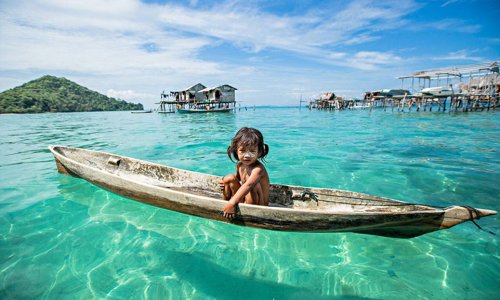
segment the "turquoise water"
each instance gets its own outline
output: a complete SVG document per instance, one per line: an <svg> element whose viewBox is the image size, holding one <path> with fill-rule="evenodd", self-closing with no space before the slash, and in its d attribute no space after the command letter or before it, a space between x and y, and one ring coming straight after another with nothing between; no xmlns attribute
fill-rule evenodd
<svg viewBox="0 0 500 300"><path fill-rule="evenodd" d="M20 115L0 115L0 299L84 299L95 298L126 299L320 299L324 298L415 299L497 299L500 288L499 218L495 216L479 220L479 224L498 235L493 236L468 223L412 239L396 239L349 233L312 234L275 232L229 225L159 209L115 195L82 180L58 174L47 145L56 144L106 151L196 171L221 175L234 171L234 166L224 153L230 139L239 127L252 126L261 129L270 148L266 166L273 182L297 185L345 189L426 204L443 205L461 204L500 210L500 116L495 112L457 113L405 113L361 110L336 112L312 111L294 108L259 108L230 114L185 115L134 114L115 112Z"/></svg>

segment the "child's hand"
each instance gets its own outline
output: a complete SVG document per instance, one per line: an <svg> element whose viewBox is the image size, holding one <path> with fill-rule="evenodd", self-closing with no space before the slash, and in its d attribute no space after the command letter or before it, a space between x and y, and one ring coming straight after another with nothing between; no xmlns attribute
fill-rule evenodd
<svg viewBox="0 0 500 300"><path fill-rule="evenodd" d="M223 216L229 219L233 219L235 215L235 205L230 202L228 202L225 206L223 212Z"/></svg>
<svg viewBox="0 0 500 300"><path fill-rule="evenodd" d="M224 192L224 183L222 179L219 183L219 186L222 192Z"/></svg>

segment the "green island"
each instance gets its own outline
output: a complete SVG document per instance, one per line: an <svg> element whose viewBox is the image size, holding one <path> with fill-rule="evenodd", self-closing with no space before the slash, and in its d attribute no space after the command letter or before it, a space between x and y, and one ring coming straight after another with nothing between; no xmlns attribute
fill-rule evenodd
<svg viewBox="0 0 500 300"><path fill-rule="evenodd" d="M137 110L143 110L143 105L131 103L119 99L111 98L82 86L65 78L47 75L0 93L0 114L11 113L32 113L55 112L71 112L104 111Z"/></svg>

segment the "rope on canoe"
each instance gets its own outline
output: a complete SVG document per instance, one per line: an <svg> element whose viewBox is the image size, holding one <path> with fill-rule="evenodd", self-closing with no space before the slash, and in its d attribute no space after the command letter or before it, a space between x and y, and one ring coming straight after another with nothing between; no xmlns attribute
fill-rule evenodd
<svg viewBox="0 0 500 300"><path fill-rule="evenodd" d="M319 206L319 199L316 194L308 190L304 190L301 195L301 199L303 202L306 195L310 197L309 198L315 201L316 201L317 206Z"/></svg>
<svg viewBox="0 0 500 300"><path fill-rule="evenodd" d="M483 228L478 224L475 222L473 212L476 214L478 220L479 219L481 218L480 215L479 211L473 207L465 205L461 206L465 208L469 211L470 217L471 218L470 220L477 228L490 234L494 236L496 236L497 235L493 232L489 230L487 230Z"/></svg>

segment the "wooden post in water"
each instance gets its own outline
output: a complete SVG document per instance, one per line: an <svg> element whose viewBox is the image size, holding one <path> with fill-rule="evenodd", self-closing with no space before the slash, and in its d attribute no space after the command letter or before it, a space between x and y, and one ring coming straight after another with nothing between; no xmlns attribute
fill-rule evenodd
<svg viewBox="0 0 500 300"><path fill-rule="evenodd" d="M410 97L408 101L408 112L411 112L411 108L412 108L414 102L413 98ZM405 98L407 94L405 92Z"/></svg>

